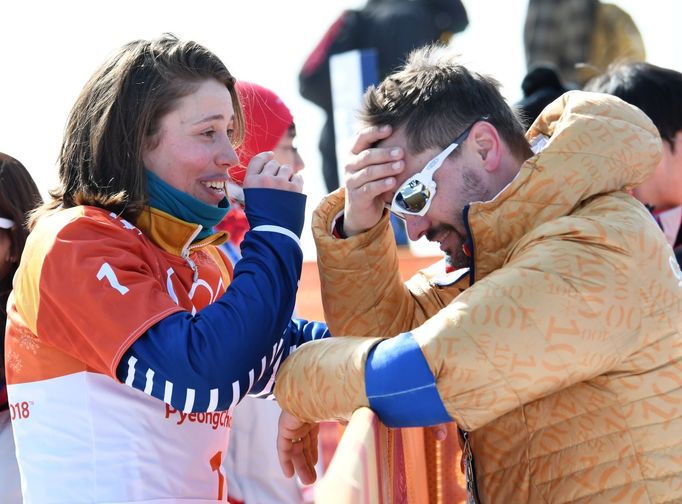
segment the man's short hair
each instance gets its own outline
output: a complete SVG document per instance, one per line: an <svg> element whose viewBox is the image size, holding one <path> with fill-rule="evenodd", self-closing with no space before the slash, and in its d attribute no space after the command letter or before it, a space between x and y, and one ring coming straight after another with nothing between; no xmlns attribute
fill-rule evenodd
<svg viewBox="0 0 682 504"><path fill-rule="evenodd" d="M614 95L639 108L648 115L656 126L663 140L668 141L674 151L675 145L674 140L676 133L682 129L682 73L669 69L642 62L618 64L611 66L605 73L590 80L585 86L586 90L606 93Z"/></svg>
<svg viewBox="0 0 682 504"><path fill-rule="evenodd" d="M426 46L412 52L403 67L387 77L377 86L368 88L360 114L362 121L369 125L391 125L394 129L405 126L409 149L414 152L421 152L429 148L444 148L469 125L485 114L489 116L488 122L495 126L516 159L525 160L531 154L524 133L524 129L516 114L501 95L498 80L469 70L457 61L457 56L440 46Z"/></svg>

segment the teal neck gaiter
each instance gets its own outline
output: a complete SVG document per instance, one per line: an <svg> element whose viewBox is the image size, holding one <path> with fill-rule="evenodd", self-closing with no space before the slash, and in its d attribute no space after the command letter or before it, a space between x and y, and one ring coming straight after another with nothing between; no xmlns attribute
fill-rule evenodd
<svg viewBox="0 0 682 504"><path fill-rule="evenodd" d="M173 187L149 170L145 170L147 179L147 190L149 198L150 206L167 213L185 222L202 225L202 229L194 241L200 241L213 233L213 227L223 220L229 209L229 200L225 198L216 206L209 205Z"/></svg>

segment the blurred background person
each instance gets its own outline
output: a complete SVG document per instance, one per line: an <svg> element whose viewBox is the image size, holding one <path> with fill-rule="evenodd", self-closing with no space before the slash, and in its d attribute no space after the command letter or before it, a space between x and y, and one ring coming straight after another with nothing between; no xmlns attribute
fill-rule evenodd
<svg viewBox="0 0 682 504"><path fill-rule="evenodd" d="M657 128L663 141L663 156L653 176L633 190L634 196L649 207L665 234L668 241L674 248L678 262L682 261L682 234L680 230L682 222L682 73L674 70L643 62L616 64L602 74L588 82L584 89L612 94L637 107L649 116Z"/></svg>
<svg viewBox="0 0 682 504"><path fill-rule="evenodd" d="M6 310L8 298L12 287L12 279L18 267L29 231L26 225L27 214L42 201L38 188L26 168L19 161L4 153L0 153L0 333L0 464L0 487L2 494L2 502L8 504L18 504L22 502L21 489L10 418L11 414L8 402L5 375L4 337L7 314Z"/></svg>
<svg viewBox="0 0 682 504"><path fill-rule="evenodd" d="M427 44L437 42L448 43L453 34L463 31L469 22L464 5L458 0L368 0L363 8L355 10L345 10L330 27L307 58L299 74L299 89L302 96L323 109L326 114L326 119L320 135L319 147L322 158L322 170L327 190L331 192L339 187L335 142L329 62L331 56L357 49L375 49L378 59L378 76L380 80L402 64L410 51Z"/></svg>
<svg viewBox="0 0 682 504"><path fill-rule="evenodd" d="M527 73L522 81L521 86L523 98L514 105L520 111L520 119L527 130L546 106L564 93L570 89L562 82L556 65L548 63L541 63L533 66Z"/></svg>
<svg viewBox="0 0 682 504"><path fill-rule="evenodd" d="M249 161L259 152L272 151L278 163L289 165L296 174L304 168L304 163L295 145L296 129L290 110L274 92L255 83L239 81L235 85L241 99L246 120L244 140L237 150L241 162L228 170L232 180L228 183L228 190L231 206L226 216L216 228L229 232L229 241L222 247L234 265L241 256L239 247L249 226L244 211L244 196L242 186Z"/></svg>
<svg viewBox="0 0 682 504"><path fill-rule="evenodd" d="M305 501L304 488L297 479L287 479L280 469L276 448L277 428L281 410L276 402L247 396L234 408L232 422L233 435L230 440L225 466L227 474L229 501L234 504L252 504L265 503L298 504ZM220 246L234 265L241 258L240 245L249 227L244 210L243 191L241 187L247 167L254 155L271 150L277 163L290 166L295 174L304 169L304 163L295 146L296 129L291 111L274 92L255 83L238 81L235 86L244 111L245 134L243 142L237 150L240 163L230 168L229 173L233 181L228 187L231 203L230 211L216 228L229 233L228 241Z"/></svg>
<svg viewBox="0 0 682 504"><path fill-rule="evenodd" d="M618 61L644 61L646 56L642 37L636 25L628 13L616 5L593 0L529 0L524 25L524 46L528 70L537 63L553 63L558 69L560 78L571 86L582 86L591 77L604 71L609 64Z"/></svg>

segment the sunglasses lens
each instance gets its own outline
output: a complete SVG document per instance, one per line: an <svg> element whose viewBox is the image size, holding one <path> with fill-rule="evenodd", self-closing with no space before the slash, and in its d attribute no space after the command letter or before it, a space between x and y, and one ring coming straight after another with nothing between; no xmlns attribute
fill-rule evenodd
<svg viewBox="0 0 682 504"><path fill-rule="evenodd" d="M416 180L409 183L409 184L398 192L395 199L397 205L404 209L405 211L414 213L419 211L424 208L430 196L430 191L424 184Z"/></svg>

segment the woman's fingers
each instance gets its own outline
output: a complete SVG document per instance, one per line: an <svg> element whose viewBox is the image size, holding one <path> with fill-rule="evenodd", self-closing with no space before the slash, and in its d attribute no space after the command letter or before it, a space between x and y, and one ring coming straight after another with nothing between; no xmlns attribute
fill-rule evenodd
<svg viewBox="0 0 682 504"><path fill-rule="evenodd" d="M296 174L291 166L278 163L273 157L272 152L265 152L254 156L249 164L243 186L245 188L263 188L276 189L294 192L302 192L303 184L303 180L300 174Z"/></svg>

